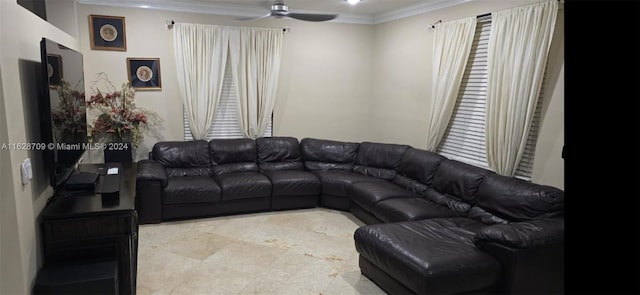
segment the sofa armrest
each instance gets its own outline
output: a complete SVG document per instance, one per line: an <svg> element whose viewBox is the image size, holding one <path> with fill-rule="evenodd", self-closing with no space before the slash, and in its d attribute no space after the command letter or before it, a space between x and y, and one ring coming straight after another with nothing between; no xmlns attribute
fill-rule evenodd
<svg viewBox="0 0 640 295"><path fill-rule="evenodd" d="M564 241L564 218L550 218L546 219L533 220L508 224L499 224L488 226L482 229L476 234L474 239L476 244L487 242L492 242L519 249L535 247L542 247L557 244L562 244Z"/></svg>
<svg viewBox="0 0 640 295"><path fill-rule="evenodd" d="M137 163L137 172L136 181L161 181L162 187L166 187L168 180L165 170L163 165L153 160L142 160Z"/></svg>
<svg viewBox="0 0 640 295"><path fill-rule="evenodd" d="M167 186L168 180L164 167L158 162L151 160L142 160L137 163L136 188L136 210L138 214L138 220L140 224L155 223L161 222L162 218L162 194L163 188Z"/></svg>
<svg viewBox="0 0 640 295"><path fill-rule="evenodd" d="M479 249L493 256L502 264L502 276L496 287L496 293L501 294L563 294L564 286L564 217L525 221L508 224L498 224L485 227L475 234L474 242Z"/></svg>

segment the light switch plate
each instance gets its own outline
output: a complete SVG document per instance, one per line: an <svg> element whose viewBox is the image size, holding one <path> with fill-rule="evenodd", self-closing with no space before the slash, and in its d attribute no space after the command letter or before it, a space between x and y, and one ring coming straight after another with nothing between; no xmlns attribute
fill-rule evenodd
<svg viewBox="0 0 640 295"><path fill-rule="evenodd" d="M30 182L32 179L32 168L31 163L29 158L26 158L21 164L21 172L22 184L26 184Z"/></svg>

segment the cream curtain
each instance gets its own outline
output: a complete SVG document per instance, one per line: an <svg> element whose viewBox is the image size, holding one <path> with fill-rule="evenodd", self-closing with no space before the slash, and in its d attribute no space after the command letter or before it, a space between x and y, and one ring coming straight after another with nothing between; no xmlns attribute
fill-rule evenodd
<svg viewBox="0 0 640 295"><path fill-rule="evenodd" d="M471 48L476 26L476 17L470 17L464 19L443 23L437 26L434 33L433 58L433 74L432 97L430 106L427 112L428 123L427 136L427 150L435 151L443 137L452 115L454 106L457 99L461 81Z"/></svg>
<svg viewBox="0 0 640 295"><path fill-rule="evenodd" d="M280 66L283 31L279 29L239 27L231 29L229 45L232 71L237 96L239 100L240 124L245 137L254 139L263 136L267 128L274 107Z"/></svg>
<svg viewBox="0 0 640 295"><path fill-rule="evenodd" d="M228 50L229 34L229 28L212 25L176 23L173 28L173 32L178 82L189 123L194 139L204 139L213 121L216 107L220 98Z"/></svg>
<svg viewBox="0 0 640 295"><path fill-rule="evenodd" d="M555 25L558 7L557 0L550 0L492 13L492 26L489 43L487 88L486 133L487 160L490 167L499 174L513 177L524 152L528 135L541 87L550 45Z"/></svg>

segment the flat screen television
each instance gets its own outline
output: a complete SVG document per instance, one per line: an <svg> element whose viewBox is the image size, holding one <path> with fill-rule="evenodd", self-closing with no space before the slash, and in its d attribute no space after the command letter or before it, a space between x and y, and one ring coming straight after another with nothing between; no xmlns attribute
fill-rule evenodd
<svg viewBox="0 0 640 295"><path fill-rule="evenodd" d="M43 37L40 43L41 55L41 77L39 101L41 135L42 143L47 145L44 150L44 165L48 171L50 178L51 186L56 190L60 189L75 169L88 147L86 108L83 61L83 56L80 52L73 50Z"/></svg>

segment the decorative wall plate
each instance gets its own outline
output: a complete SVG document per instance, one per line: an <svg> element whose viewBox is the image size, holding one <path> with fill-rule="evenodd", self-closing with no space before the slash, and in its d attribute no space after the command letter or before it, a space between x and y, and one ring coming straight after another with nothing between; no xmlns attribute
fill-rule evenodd
<svg viewBox="0 0 640 295"><path fill-rule="evenodd" d="M100 35L103 40L108 41L112 41L116 39L118 35L118 33L116 29L113 25L109 24L106 24L100 27Z"/></svg>
<svg viewBox="0 0 640 295"><path fill-rule="evenodd" d="M147 82L153 78L153 71L147 66L139 66L136 71L136 75L139 80L143 82Z"/></svg>

